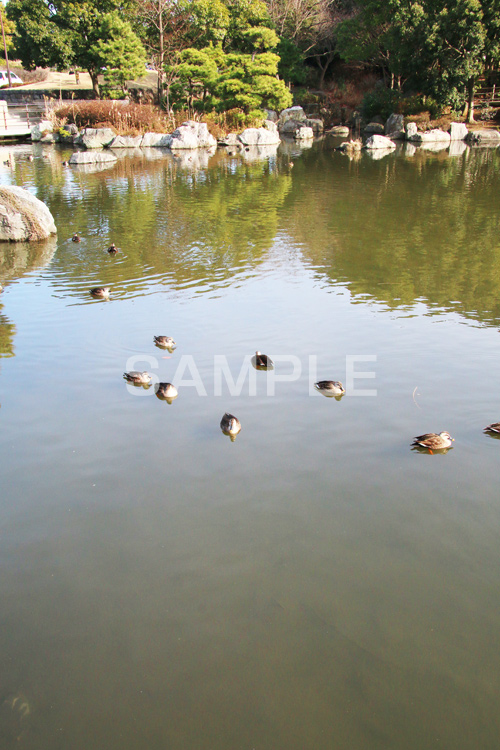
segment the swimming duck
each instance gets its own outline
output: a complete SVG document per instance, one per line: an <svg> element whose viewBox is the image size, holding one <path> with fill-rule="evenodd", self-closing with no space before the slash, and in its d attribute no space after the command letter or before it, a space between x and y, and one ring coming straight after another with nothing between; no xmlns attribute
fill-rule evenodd
<svg viewBox="0 0 500 750"><path fill-rule="evenodd" d="M269 368L274 366L272 359L267 355L263 354L256 350L255 357L255 367Z"/></svg>
<svg viewBox="0 0 500 750"><path fill-rule="evenodd" d="M163 398L170 402L178 396L178 392L176 388L173 384L166 382L159 382L156 391L156 395L161 398Z"/></svg>
<svg viewBox="0 0 500 750"><path fill-rule="evenodd" d="M69 166L69 161L63 161L62 164L62 166L67 167L65 166Z"/></svg>
<svg viewBox="0 0 500 750"><path fill-rule="evenodd" d="M448 432L445 431L438 434L434 433L428 433L418 436L413 439L412 446L418 446L426 448L432 453L433 450L440 450L449 448L454 440Z"/></svg>
<svg viewBox="0 0 500 750"><path fill-rule="evenodd" d="M151 375L146 371L142 372L136 371L123 372L123 376L127 381L132 383L136 385L149 385L151 379Z"/></svg>
<svg viewBox="0 0 500 750"><path fill-rule="evenodd" d="M108 249L107 252L110 254L115 254L118 252L118 248L116 247L114 243L112 243Z"/></svg>
<svg viewBox="0 0 500 750"><path fill-rule="evenodd" d="M34 160L34 156L31 154L30 153L27 157L27 160L31 162L32 161Z"/></svg>
<svg viewBox="0 0 500 750"><path fill-rule="evenodd" d="M154 342L157 346L171 349L175 347L176 343L172 337L166 336L154 336Z"/></svg>
<svg viewBox="0 0 500 750"><path fill-rule="evenodd" d="M496 422L489 425L484 428L484 431L489 432L500 434L500 422Z"/></svg>
<svg viewBox="0 0 500 750"><path fill-rule="evenodd" d="M221 430L228 435L233 439L240 432L241 428L241 424L239 420L234 416L228 413L225 413L220 423Z"/></svg>
<svg viewBox="0 0 500 750"><path fill-rule="evenodd" d="M110 291L110 287L95 287L90 290L90 294L95 297L98 298L102 298L106 299L109 298Z"/></svg>
<svg viewBox="0 0 500 750"><path fill-rule="evenodd" d="M72 241L76 243L81 242L81 239L78 234L75 233L72 238Z"/></svg>
<svg viewBox="0 0 500 750"><path fill-rule="evenodd" d="M314 384L317 390L325 395L334 396L341 396L345 394L345 389L343 385L340 381L325 380L323 381L319 381Z"/></svg>

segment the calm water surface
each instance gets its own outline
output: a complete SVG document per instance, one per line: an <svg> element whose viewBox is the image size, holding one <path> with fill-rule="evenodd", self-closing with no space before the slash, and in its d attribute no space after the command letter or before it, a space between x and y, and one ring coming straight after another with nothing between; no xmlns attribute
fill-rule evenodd
<svg viewBox="0 0 500 750"><path fill-rule="evenodd" d="M0 403L0 748L35 750L305 750L498 749L500 732L500 441L482 434L484 425L500 419L500 151L487 149L453 154L403 151L375 160L366 154L351 162L326 140L302 152L288 145L265 157L190 154L175 158L167 152L123 154L113 167L91 173L61 166L68 153L52 147L2 147L0 183L23 185L48 204L58 226L58 237L41 244L3 246L0 251ZM156 378L178 384L179 397L170 405L122 381L125 369L149 369ZM413 435L445 429L456 438L448 454L423 455L409 448ZM220 373L221 362L236 382L245 359L258 349L275 358L274 372L243 371L241 387L230 387ZM339 401L310 392L310 383L321 378L342 379L349 392ZM219 422L226 409L239 417L244 428L233 443L220 432ZM154 334L172 335L179 344L173 354L152 345ZM109 302L91 300L87 290L101 283L113 287ZM105 252L112 240L121 250L115 258Z"/></svg>

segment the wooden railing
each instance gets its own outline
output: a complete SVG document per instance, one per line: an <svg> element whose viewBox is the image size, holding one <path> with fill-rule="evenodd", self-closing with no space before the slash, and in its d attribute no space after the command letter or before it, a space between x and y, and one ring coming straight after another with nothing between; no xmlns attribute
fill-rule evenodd
<svg viewBox="0 0 500 750"><path fill-rule="evenodd" d="M12 136L29 134L32 126L38 123L43 119L45 111L45 105L43 102L9 106L0 101L0 136Z"/></svg>

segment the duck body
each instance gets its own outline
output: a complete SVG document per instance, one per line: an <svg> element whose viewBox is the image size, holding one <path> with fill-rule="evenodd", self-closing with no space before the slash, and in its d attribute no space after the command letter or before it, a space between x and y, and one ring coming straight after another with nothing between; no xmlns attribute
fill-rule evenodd
<svg viewBox="0 0 500 750"><path fill-rule="evenodd" d="M172 384L167 382L160 382L157 388L156 393L160 398L164 398L168 400L172 400L176 398L178 394L176 387Z"/></svg>
<svg viewBox="0 0 500 750"><path fill-rule="evenodd" d="M413 439L412 446L418 446L426 448L432 452L432 450L442 450L451 447L452 443L454 440L448 432L445 431L438 434L436 433L428 433L418 436Z"/></svg>
<svg viewBox="0 0 500 750"><path fill-rule="evenodd" d="M486 426L483 431L490 432L500 434L500 422L496 422Z"/></svg>
<svg viewBox="0 0 500 750"><path fill-rule="evenodd" d="M241 430L241 424L239 420L234 416L228 413L225 413L221 420L220 425L221 429L224 433L229 435L233 437L237 435Z"/></svg>
<svg viewBox="0 0 500 750"><path fill-rule="evenodd" d="M325 380L323 381L319 381L314 384L316 389L320 392L326 395L337 396L341 396L345 394L345 389L343 385L340 381Z"/></svg>
<svg viewBox="0 0 500 750"><path fill-rule="evenodd" d="M75 233L72 238L72 241L76 243L81 242L81 239L79 235Z"/></svg>
<svg viewBox="0 0 500 750"><path fill-rule="evenodd" d="M263 354L256 350L255 357L255 366L259 368L270 368L274 366L272 359L267 355Z"/></svg>
<svg viewBox="0 0 500 750"><path fill-rule="evenodd" d="M154 342L157 346L167 348L175 348L176 344L172 337L166 336L154 336Z"/></svg>
<svg viewBox="0 0 500 750"><path fill-rule="evenodd" d="M123 373L123 376L127 381L137 385L149 385L151 379L151 375L146 371L142 372L138 371L131 371Z"/></svg>
<svg viewBox="0 0 500 750"><path fill-rule="evenodd" d="M118 249L113 242L108 249L107 252L112 255L117 254L118 250Z"/></svg>
<svg viewBox="0 0 500 750"><path fill-rule="evenodd" d="M110 291L110 287L95 287L90 290L90 294L95 297L98 298L108 298L109 296Z"/></svg>

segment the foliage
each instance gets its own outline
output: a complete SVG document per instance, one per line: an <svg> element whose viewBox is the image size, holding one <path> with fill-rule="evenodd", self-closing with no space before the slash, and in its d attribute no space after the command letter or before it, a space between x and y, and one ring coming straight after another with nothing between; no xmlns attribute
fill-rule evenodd
<svg viewBox="0 0 500 750"><path fill-rule="evenodd" d="M305 66L304 55L297 43L290 39L281 38L276 50L280 58L278 66L278 74L287 82L296 85L303 85L306 81L307 70Z"/></svg>
<svg viewBox="0 0 500 750"><path fill-rule="evenodd" d="M292 97L283 81L277 79L277 72L279 57L271 52L248 54L234 52L225 53L220 46L214 47L210 46L201 50L190 48L181 53L175 69L177 80L175 87L176 100L178 104L194 107L199 111L208 111L241 110L249 119L255 119L263 116L262 108L282 109L292 104Z"/></svg>
<svg viewBox="0 0 500 750"><path fill-rule="evenodd" d="M146 54L144 48L128 22L122 20L116 12L105 15L102 20L100 30L101 37L96 46L96 53L105 64L104 81L109 88L119 88L122 92L126 92L126 82L137 78L145 73Z"/></svg>
<svg viewBox="0 0 500 750"><path fill-rule="evenodd" d="M100 126L106 123L111 126L120 134L130 133L130 131L143 132L168 132L173 129L171 120L152 105L124 104L106 101L81 101L59 107L53 113L60 123L73 123L79 128Z"/></svg>
<svg viewBox="0 0 500 750"><path fill-rule="evenodd" d="M13 35L15 32L15 23L6 16L5 8L3 4L4 3L0 3L0 12L2 17L6 46L8 52L13 49L14 45L13 39ZM2 49L3 51L3 44Z"/></svg>
<svg viewBox="0 0 500 750"><path fill-rule="evenodd" d="M120 66L116 65L113 56L120 45L115 50L116 35L124 31L130 44L132 32L117 23L130 7L133 0L81 0L75 3L63 0L10 0L7 7L7 16L17 24L14 38L15 50L25 67L31 69L37 66L52 67L61 70L71 67L89 71L96 94L99 95L98 75L103 67L118 70L123 66L130 68L130 61L122 48L120 52ZM134 44L135 53L139 54L138 47Z"/></svg>

